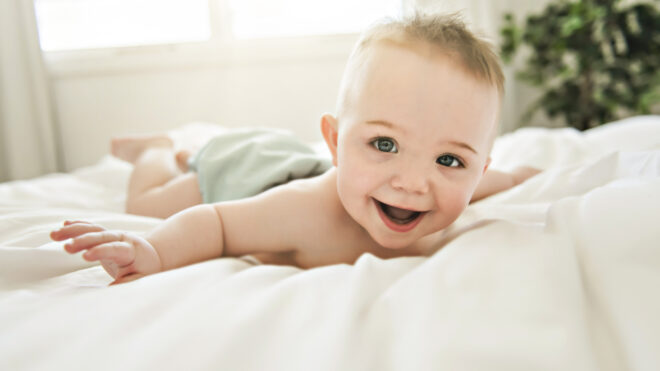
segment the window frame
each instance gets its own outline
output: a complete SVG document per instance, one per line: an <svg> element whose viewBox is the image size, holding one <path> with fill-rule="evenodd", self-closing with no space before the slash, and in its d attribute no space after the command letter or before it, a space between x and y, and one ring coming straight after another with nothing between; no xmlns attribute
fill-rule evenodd
<svg viewBox="0 0 660 371"><path fill-rule="evenodd" d="M283 61L330 58L345 58L358 38L360 33L350 33L245 39L236 39L231 36L231 20L227 17L229 4L228 0L208 0L210 17L211 35L210 40L199 42L187 42L87 49L42 51L47 68L53 77L58 77L157 70L184 69L199 67L219 67ZM408 0L401 0L403 6Z"/></svg>

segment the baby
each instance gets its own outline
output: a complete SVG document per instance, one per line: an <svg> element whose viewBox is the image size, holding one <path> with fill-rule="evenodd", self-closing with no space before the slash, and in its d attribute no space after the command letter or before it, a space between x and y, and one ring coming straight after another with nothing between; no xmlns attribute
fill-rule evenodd
<svg viewBox="0 0 660 371"><path fill-rule="evenodd" d="M361 254L368 253L383 258L432 254L443 237L443 230L458 218L470 202L514 186L537 172L532 169L519 169L511 173L488 171L489 156L496 134L504 81L498 58L487 43L473 36L456 17L441 15L417 15L403 20L392 20L375 25L363 34L349 59L340 90L335 116L328 114L321 116L320 128L333 160L331 169L315 177L295 180L251 197L209 204L203 202L196 172L181 174L173 159L172 141L165 137L123 139L114 143L113 154L135 164L128 191L128 211L168 218L144 237L119 231L109 231L98 225L80 221L66 221L63 227L51 233L51 239L58 241L72 239L63 246L69 254L84 251L83 258L89 261L99 261L118 284L147 275L218 257L256 256L264 263L293 265L304 268L341 263L353 263ZM178 153L179 164L185 168L186 153Z"/></svg>

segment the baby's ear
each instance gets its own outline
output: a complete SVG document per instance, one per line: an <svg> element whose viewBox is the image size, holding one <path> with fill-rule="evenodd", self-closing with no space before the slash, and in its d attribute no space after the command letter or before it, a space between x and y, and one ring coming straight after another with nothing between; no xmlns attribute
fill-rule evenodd
<svg viewBox="0 0 660 371"><path fill-rule="evenodd" d="M329 114L324 114L321 118L321 130L326 143L330 152L332 156L333 165L337 167L337 154L338 132L338 124L337 120L333 115Z"/></svg>
<svg viewBox="0 0 660 371"><path fill-rule="evenodd" d="M491 162L491 157L489 156L486 161L483 171L482 175L483 174L487 171L487 170Z"/></svg>

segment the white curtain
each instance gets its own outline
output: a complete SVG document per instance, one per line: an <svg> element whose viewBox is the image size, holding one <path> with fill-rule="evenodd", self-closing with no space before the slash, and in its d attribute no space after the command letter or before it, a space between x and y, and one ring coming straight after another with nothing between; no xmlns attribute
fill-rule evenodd
<svg viewBox="0 0 660 371"><path fill-rule="evenodd" d="M62 169L58 146L57 133L51 100L49 81L40 50L33 2L29 0L0 0L0 181L30 178Z"/></svg>

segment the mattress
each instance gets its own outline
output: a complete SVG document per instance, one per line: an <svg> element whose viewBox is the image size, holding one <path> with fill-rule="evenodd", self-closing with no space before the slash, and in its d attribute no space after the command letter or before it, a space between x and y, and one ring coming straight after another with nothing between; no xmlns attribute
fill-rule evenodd
<svg viewBox="0 0 660 371"><path fill-rule="evenodd" d="M65 253L61 243L51 242L47 234L66 220L86 219L109 228L145 233L161 220L124 214L125 191L131 166L109 156L92 166L28 180L0 184L0 370L218 370L657 370L660 365L660 184L660 116L638 116L582 132L571 129L525 128L499 137L494 145L492 168L507 170L524 164L545 170L517 187L472 204L450 228L441 248L430 257L405 257L385 260L366 253L352 265L342 264L303 270L295 267L255 264L248 259L220 258L150 276L123 285L107 286L112 280L99 265ZM218 129L194 124L181 127L177 133L197 135Z"/></svg>

